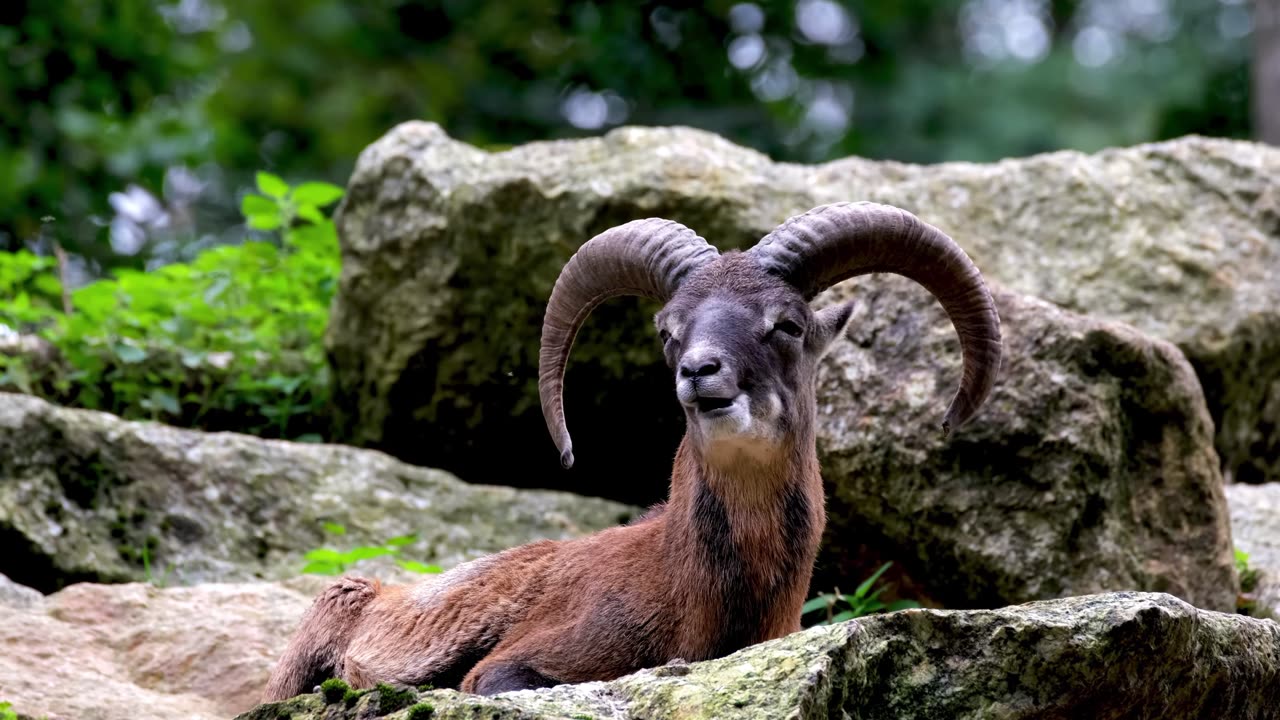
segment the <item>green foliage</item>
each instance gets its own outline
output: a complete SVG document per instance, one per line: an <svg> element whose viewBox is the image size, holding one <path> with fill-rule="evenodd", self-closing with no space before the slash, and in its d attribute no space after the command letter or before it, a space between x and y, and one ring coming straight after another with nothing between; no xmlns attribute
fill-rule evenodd
<svg viewBox="0 0 1280 720"><path fill-rule="evenodd" d="M1235 564L1241 587L1242 592L1251 592L1256 589L1258 578L1258 571L1249 566L1250 554L1238 548L1234 548L1234 554Z"/></svg>
<svg viewBox="0 0 1280 720"><path fill-rule="evenodd" d="M322 682L320 686L321 692L327 704L333 704L338 702L343 699L350 688L346 682L338 678L331 678Z"/></svg>
<svg viewBox="0 0 1280 720"><path fill-rule="evenodd" d="M342 574L351 566L363 560L386 556L396 556L395 561L397 565L411 572L422 574L437 574L443 571L440 566L406 559L399 557L401 550L417 541L417 535L410 534L391 538L381 545L359 546L343 551L323 547L311 550L304 555L304 559L308 561L301 571L305 574L327 575L331 576ZM339 524L326 522L322 525L326 532L339 536L346 535L346 527Z"/></svg>
<svg viewBox="0 0 1280 720"><path fill-rule="evenodd" d="M428 720L434 716L434 706L429 703L418 703L410 707L406 715L406 720Z"/></svg>
<svg viewBox="0 0 1280 720"><path fill-rule="evenodd" d="M62 363L33 368L29 357L0 355L0 385L38 394L64 404L108 411L126 418L159 420L170 424L218 430L229 429L271 437L314 440L328 429L317 420L329 397L328 368L321 342L340 264L335 228L321 210L341 197L342 189L323 183L305 183L293 188L265 173L259 178L263 195L247 195L242 204L250 225L280 230L280 245L260 240L206 250L188 264L170 264L149 272L126 269L71 292L72 313L62 312L60 287L52 261L25 252L0 254L0 289L15 299L0 308L0 324L45 337L59 351Z"/></svg>
<svg viewBox="0 0 1280 720"><path fill-rule="evenodd" d="M97 241L104 231L92 216L109 216L108 193L132 182L158 187L168 166L200 162L214 150L213 122L204 104L216 86L212 72L222 54L218 28L186 26L179 32L165 12L174 10L170 3L147 0L66 0L58 2L4 3L0 10L0 57L6 70L0 77L0 107L6 108L0 127L0 247L20 248L18 241L41 235L49 215L64 245L92 258L105 259L112 254L109 246Z"/></svg>
<svg viewBox="0 0 1280 720"><path fill-rule="evenodd" d="M9 702L0 702L0 720L18 720L18 715L12 708L12 704Z"/></svg>
<svg viewBox="0 0 1280 720"><path fill-rule="evenodd" d="M376 690L379 694L379 700L378 713L387 714L395 712L411 705L416 699L416 693L411 689L394 687L386 683L377 683Z"/></svg>
<svg viewBox="0 0 1280 720"><path fill-rule="evenodd" d="M0 296L7 299L4 310L7 318L13 324L25 327L38 326L49 323L50 319L61 311L62 286L56 274L56 261L51 257L38 256L26 250L0 256Z"/></svg>
<svg viewBox="0 0 1280 720"><path fill-rule="evenodd" d="M1209 0L1109 4L1076 0L1020 3L954 0L800 2L796 0L718 1L697 4L516 0L503 3L295 0L284 14L273 4L250 0L193 3L174 0L30 0L0 7L1 107L11 109L0 123L0 244L12 249L50 236L107 269L121 264L140 267L146 256L116 256L105 241L109 194L134 183L167 201L165 172L172 167L194 168L217 187L209 201L219 207L202 230L219 230L238 188L254 182L250 170L264 165L281 174L334 179L346 176L358 152L393 124L414 118L437 121L462 140L496 148L536 139L597 134L623 123L706 128L784 160L819 160L853 153L911 161L984 160L1062 147L1087 150L1184 134L1248 135L1250 4ZM815 38L800 5L823 10L825 37ZM1080 49L1091 34L1106 55L1082 63Z"/></svg>
<svg viewBox="0 0 1280 720"><path fill-rule="evenodd" d="M829 625L885 611L890 612L903 609L920 607L919 603L911 600L899 600L886 604L878 598L887 587L882 585L873 589L877 581L893 563L884 564L858 586L852 594L842 594L837 587L834 592L820 595L806 602L802 607L802 616L821 617L807 626Z"/></svg>
<svg viewBox="0 0 1280 720"><path fill-rule="evenodd" d="M1240 592L1237 598L1236 607L1237 612L1247 615L1253 615L1257 607L1257 599L1255 593L1259 580L1258 570L1249 566L1250 554L1237 547L1234 551L1235 566L1240 586Z"/></svg>

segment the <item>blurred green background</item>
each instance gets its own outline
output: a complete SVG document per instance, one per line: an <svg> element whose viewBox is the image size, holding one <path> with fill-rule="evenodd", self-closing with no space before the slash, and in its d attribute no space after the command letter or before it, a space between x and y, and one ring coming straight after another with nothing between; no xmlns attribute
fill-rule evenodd
<svg viewBox="0 0 1280 720"><path fill-rule="evenodd" d="M229 430L297 440L351 440L332 425L332 391L323 337L341 265L332 213L359 152L401 120L431 119L462 140L495 150L525 141L596 135L623 124L687 125L710 130L781 160L815 162L853 154L915 162L984 161L1063 148L1087 151L1195 133L1280 140L1280 0L905 0L890 2L817 0L717 1L694 7L663 2L343 0L13 0L0 6L0 390L35 394L58 403L208 430Z"/></svg>
<svg viewBox="0 0 1280 720"><path fill-rule="evenodd" d="M71 253L67 279L76 285L120 266L140 268L189 259L204 248L246 237L238 207L257 170L267 169L287 179L344 182L359 151L398 121L436 120L457 138L488 147L601 133L622 124L682 124L708 129L782 160L819 161L851 154L908 161L989 160L1062 148L1090 150L1193 133L1250 138L1250 76L1256 9L1245 0L904 0L893 2L810 0L717 1L694 7L666 2L425 1L415 0L10 0L0 11L0 248L48 254L55 241Z"/></svg>

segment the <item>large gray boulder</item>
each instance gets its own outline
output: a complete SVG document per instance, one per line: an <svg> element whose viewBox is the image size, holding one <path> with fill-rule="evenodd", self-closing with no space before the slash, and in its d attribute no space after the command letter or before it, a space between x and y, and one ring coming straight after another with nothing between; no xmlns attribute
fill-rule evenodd
<svg viewBox="0 0 1280 720"><path fill-rule="evenodd" d="M342 551L416 532L420 539L402 551L407 558L447 566L537 539L574 537L628 520L635 510L612 502L549 491L524 491L465 483L442 471L408 466L378 452L345 447L271 441L229 433L203 433L151 423L127 422L106 413L61 408L29 396L0 394L0 559L0 571L17 582L48 592L78 580L140 580L147 576L173 584L294 576L304 567L303 553L325 545ZM343 524L348 532L339 538L325 534L323 523Z"/></svg>
<svg viewBox="0 0 1280 720"><path fill-rule="evenodd" d="M1121 324L1082 316L1012 291L995 290L1006 350L1002 373L984 410L948 438L939 431L940 417L957 385L962 366L958 340L941 306L914 282L893 275L847 282L818 298L816 305L853 300L854 308L845 343L835 343L819 374L818 445L828 492L829 523L815 586L823 590L837 583L846 590L883 560L895 560L915 589L947 607L993 607L1031 600L1127 589L1166 591L1202 608L1234 610L1237 591L1229 518L1212 438L1214 431L1194 371L1176 347Z"/></svg>
<svg viewBox="0 0 1280 720"><path fill-rule="evenodd" d="M788 216L825 202L866 199L903 206L955 236L991 280L1068 308L1130 325L1181 347L1200 374L1217 431L1217 446L1227 475L1246 482L1280 478L1280 282L1280 149L1246 142L1192 138L1088 154L1061 152L985 165L957 163L923 166L851 158L816 166L782 164L704 132L687 129L620 128L600 138L531 144L492 154L453 140L434 124L414 122L398 126L362 153L337 219L343 246L343 273L326 342L333 358L341 429L351 441L480 479L516 464L523 470L506 483L566 487L637 502L660 497L681 423L647 317L654 306L626 299L599 309L582 332L569 370L567 408L579 463L574 473L561 473L541 420L534 388L540 318L554 278L573 251L596 232L635 217L658 215L682 221L722 248L747 246Z"/></svg>
<svg viewBox="0 0 1280 720"><path fill-rule="evenodd" d="M884 718L1160 718L1168 720L1226 718L1245 720L1280 717L1280 626L1272 621L1199 610L1164 594L1118 593L1035 603L993 611L903 611L805 631L709 662L647 670L613 681L516 692L484 698L443 690L419 693L370 692L348 704L315 694L258 707L238 720L342 720L371 717L515 720L583 718L645 718L669 720L726 720L766 718L870 720Z"/></svg>

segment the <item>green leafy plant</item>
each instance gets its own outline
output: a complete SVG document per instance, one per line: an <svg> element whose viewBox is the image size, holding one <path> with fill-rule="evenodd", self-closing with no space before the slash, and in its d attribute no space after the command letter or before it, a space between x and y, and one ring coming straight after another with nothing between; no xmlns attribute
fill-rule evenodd
<svg viewBox="0 0 1280 720"><path fill-rule="evenodd" d="M1235 564L1240 583L1241 589L1245 593L1255 591L1258 580L1258 571L1249 566L1250 554L1238 548L1234 548L1234 554Z"/></svg>
<svg viewBox="0 0 1280 720"><path fill-rule="evenodd" d="M424 563L399 557L401 550L418 540L415 533L391 538L381 545L371 545L359 546L343 551L327 547L316 548L306 553L303 558L308 562L301 571L305 574L330 575L341 575L351 566L363 560L387 556L397 556L394 563L408 571L423 574L436 574L442 572L442 568L437 565ZM346 527L340 524L327 522L323 524L324 530L332 535L341 536L346 535Z"/></svg>
<svg viewBox="0 0 1280 720"><path fill-rule="evenodd" d="M1240 587L1240 591L1237 597L1236 608L1237 612L1251 616L1257 609L1257 600L1255 593L1259 580L1258 570L1249 566L1250 554L1239 548L1234 548L1234 560Z"/></svg>
<svg viewBox="0 0 1280 720"><path fill-rule="evenodd" d="M0 702L0 720L18 720L18 715L12 708L12 704L9 702Z"/></svg>
<svg viewBox="0 0 1280 720"><path fill-rule="evenodd" d="M884 564L865 580L850 594L842 594L837 587L832 593L821 594L802 605L802 616L820 616L819 620L812 622L808 626L828 625L884 611L890 612L903 609L920 607L919 603L906 599L885 603L878 598L887 586L875 587L876 583L892 563Z"/></svg>
<svg viewBox="0 0 1280 720"><path fill-rule="evenodd" d="M340 264L336 229L321 209L334 203L343 193L336 185L311 182L292 187L270 173L258 173L258 194L247 194L241 203L248 227L279 232L276 241L257 240L205 250L191 262L170 264L148 272L119 268L112 277L78 288L64 300L55 261L26 253L0 253L0 292L13 299L0 308L0 325L44 338L57 350L58 360L36 363L27 353L0 355L0 388L17 389L69 405L108 411L127 418L160 420L170 424L308 441L321 440L328 428L323 411L329 400L329 375L322 340Z"/></svg>

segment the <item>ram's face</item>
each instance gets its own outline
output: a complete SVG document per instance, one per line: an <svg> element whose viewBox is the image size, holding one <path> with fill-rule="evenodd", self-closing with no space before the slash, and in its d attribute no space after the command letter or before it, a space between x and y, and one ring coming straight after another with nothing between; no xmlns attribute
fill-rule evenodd
<svg viewBox="0 0 1280 720"><path fill-rule="evenodd" d="M848 305L833 306L815 314L797 290L762 271L748 255L727 255L692 276L655 319L667 363L673 371L677 398L685 410L689 427L696 441L709 445L748 441L763 449L779 442L791 431L811 421L816 363L847 322L851 310Z"/></svg>

